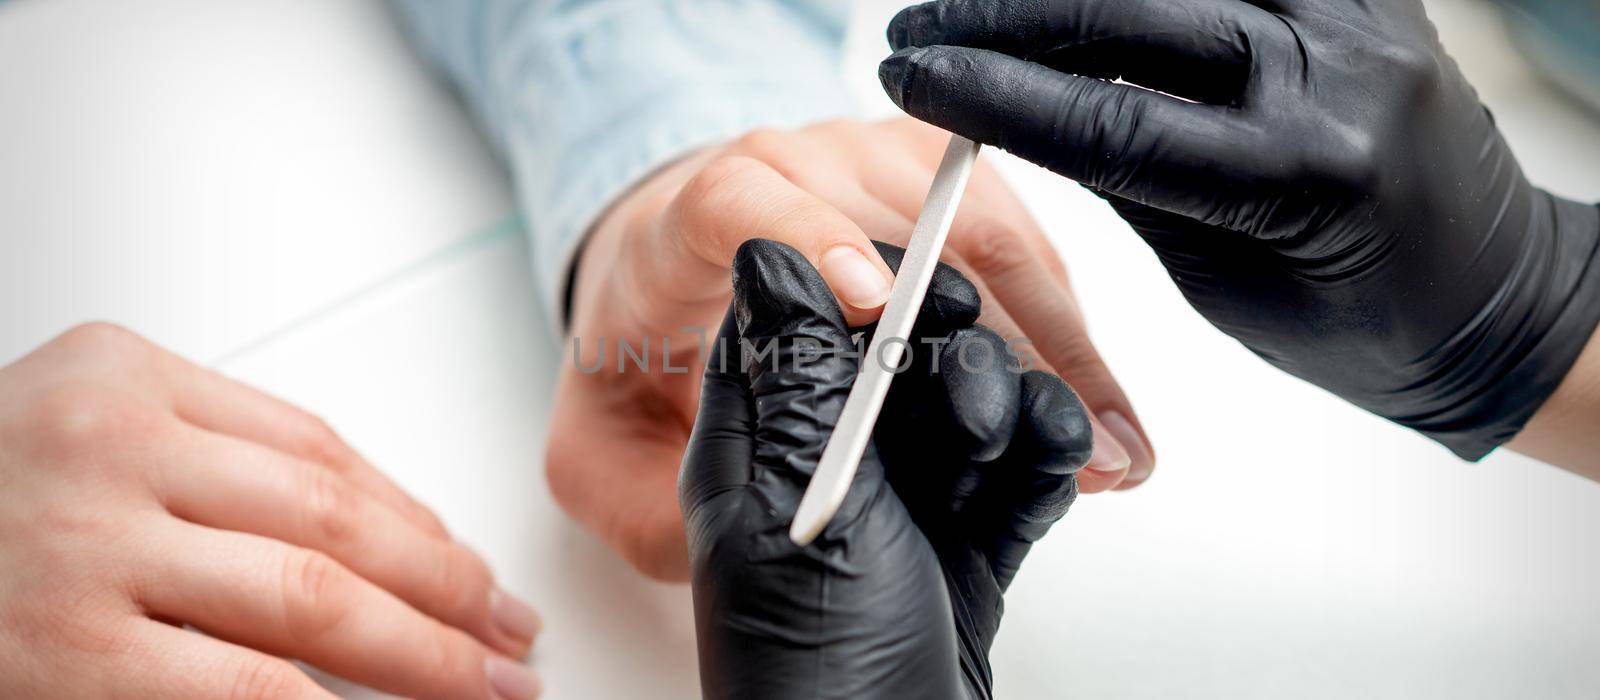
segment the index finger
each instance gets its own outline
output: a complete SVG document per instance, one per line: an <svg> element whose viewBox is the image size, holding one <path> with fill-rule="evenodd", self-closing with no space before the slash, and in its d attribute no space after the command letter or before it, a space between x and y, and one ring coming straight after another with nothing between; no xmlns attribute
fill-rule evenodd
<svg viewBox="0 0 1600 700"><path fill-rule="evenodd" d="M880 79L888 95L908 114L980 142L993 145L1083 184L1203 221L1225 224L1230 208L1218 205L1216 193L1231 181L1241 185L1255 178L1237 154L1266 137L1228 108L1192 103L1134 86L1058 72L1047 67L993 51L947 46L932 46L899 50L880 65Z"/></svg>
<svg viewBox="0 0 1600 700"><path fill-rule="evenodd" d="M640 288L690 303L727 297L726 275L740 246L750 239L763 238L781 242L800 252L821 275L838 300L847 321L854 327L875 321L888 298L893 276L861 228L839 211L793 183L762 159L735 153L713 161L687 182L665 212L658 235L646 237L643 263L631 267L643 281ZM683 271L701 268L712 274L686 275ZM765 137L759 133L745 138L760 143Z"/></svg>
<svg viewBox="0 0 1600 700"><path fill-rule="evenodd" d="M173 412L183 421L201 429L241 439L314 463L338 473L352 484L371 495L424 532L440 540L449 540L449 535L438 517L350 447L327 423L302 409L206 367L202 367L163 349L156 348L158 370L171 384L170 401Z"/></svg>
<svg viewBox="0 0 1600 700"><path fill-rule="evenodd" d="M905 8L889 23L888 38L895 51L910 46L955 45L996 51L1035 61L1068 73L1107 79L1121 79L1160 91L1215 104L1225 104L1238 97L1249 78L1253 48L1280 26L1269 12L1241 0L942 0Z"/></svg>

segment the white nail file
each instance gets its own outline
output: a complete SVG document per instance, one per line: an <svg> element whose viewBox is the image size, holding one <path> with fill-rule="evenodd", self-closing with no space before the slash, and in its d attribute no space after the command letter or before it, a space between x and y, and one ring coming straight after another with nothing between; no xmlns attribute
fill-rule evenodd
<svg viewBox="0 0 1600 700"><path fill-rule="evenodd" d="M979 144L960 136L953 136L939 165L911 237L874 336L861 359L862 368L853 383L833 433L800 502L789 532L792 541L801 546L809 544L825 528L843 501L867 445L894 376L894 369L900 366L911 341L910 335L980 148Z"/></svg>

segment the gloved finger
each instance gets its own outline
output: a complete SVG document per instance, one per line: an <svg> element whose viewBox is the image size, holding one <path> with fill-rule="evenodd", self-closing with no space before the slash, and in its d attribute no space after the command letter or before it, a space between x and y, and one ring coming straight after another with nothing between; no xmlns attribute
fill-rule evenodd
<svg viewBox="0 0 1600 700"><path fill-rule="evenodd" d="M994 207L965 207L956 217L949 243L982 278L1044 361L1072 386L1128 456L1129 473L1151 474L1155 463L1154 452L1141 428L1131 403L1091 339L1084 315L1071 291L1060 284L1033 249L1042 242L1042 234L1019 229L993 213ZM1032 235L1038 238L1037 243L1027 241ZM1055 258L1053 249L1046 255Z"/></svg>
<svg viewBox="0 0 1600 700"><path fill-rule="evenodd" d="M724 490L748 485L752 477L751 465L756 449L757 409L750 372L777 382L805 380L810 363L823 360L804 356L793 339L804 337L816 351L852 350L849 331L818 275L794 249L774 241L754 240L743 245L735 256L734 277L735 302L709 355L698 417L688 445L678 489L686 520L704 517L697 508ZM970 325L980 312L976 288L953 268L938 266L919 314L917 336ZM802 425L821 445L831 434L832 416L815 415L811 417L827 425ZM904 249L875 241L876 248L895 270L903 259ZM804 437L787 430L796 424L784 421L763 425L790 440ZM717 528L690 525L689 532L715 532ZM841 357L853 380L854 359ZM783 406L782 401L762 403L767 410ZM796 495L790 490L782 495L785 501ZM787 390L805 392L803 387L789 386ZM814 469L814 462L800 469Z"/></svg>
<svg viewBox="0 0 1600 700"><path fill-rule="evenodd" d="M695 526L694 521L701 516L700 507L722 492L747 486L752 476L756 411L747 376L734 358L732 351L738 348L739 335L734 315L731 309L722 326L706 366L697 418L688 441L679 480L680 503L690 532L713 532L716 528Z"/></svg>
<svg viewBox="0 0 1600 700"><path fill-rule="evenodd" d="M982 309L981 298L974 283L953 266L940 262L936 267L914 327L914 335L919 338L945 334L953 330L970 326L980 317ZM873 241L874 245L890 269L897 273L905 254L905 248L882 241Z"/></svg>
<svg viewBox="0 0 1600 700"><path fill-rule="evenodd" d="M977 529L992 533L988 551L993 571L1002 588L1008 586L1029 549L1066 513L1079 491L1076 476L1093 450L1088 414L1070 387L1052 374L1029 371L1021 380L1022 399L1016 432L1006 453L985 471L969 511L988 521Z"/></svg>
<svg viewBox="0 0 1600 700"><path fill-rule="evenodd" d="M1219 169L1218 163L1239 164L1239 154L1260 150L1267 136L1252 129L1248 121L1222 107L1192 103L1134 86L1061 73L1035 63L987 50L934 46L900 50L880 64L880 80L891 98L910 115L984 143L992 144L1071 179L1156 207L1202 219L1230 211L1218 205L1214 193L1227 185L1249 183L1255 176L1247 166Z"/></svg>
<svg viewBox="0 0 1600 700"><path fill-rule="evenodd" d="M940 431L939 440L966 459L983 462L997 458L1010 443L1017 423L1022 388L1019 364L998 334L982 325L958 330L951 334L934 355L937 360L931 370L936 386L934 396L941 404L939 413L945 420L930 427Z"/></svg>
<svg viewBox="0 0 1600 700"><path fill-rule="evenodd" d="M1084 400L1098 413L1119 415L1124 425L1123 435L1113 435L1098 418L1093 418L1098 449L1080 485L1086 493L1101 492L1117 486L1136 463L1147 476L1154 467L1154 452L1134 422L1137 414L1088 337L1087 329L1069 290L1057 284L1050 269L1016 261L1035 257L1015 254L1013 245L1032 251L1041 246L1051 258L1056 253L1036 230L1037 240L1027 244L1028 234L1018 234L987 214L995 208L972 199L976 192L968 195L973 206L964 205L958 213L944 256L952 267L967 275L982 297L996 303L984 304L980 321L1001 335L1024 369L1052 369L1075 387L1081 383ZM904 162L872 163L873 192L893 208L915 216L931 176ZM965 256L971 254L985 260L989 271L981 271Z"/></svg>
<svg viewBox="0 0 1600 700"><path fill-rule="evenodd" d="M1074 0L942 0L905 8L889 23L888 41L896 51L911 46L953 45L997 51L1078 75L1123 80L1167 93L1214 104L1230 104L1239 97L1250 74L1253 45L1274 34L1274 29L1282 26L1269 13L1239 0Z"/></svg>
<svg viewBox="0 0 1600 700"><path fill-rule="evenodd" d="M981 326L966 327L917 348L915 366L897 376L873 434L891 484L920 524L947 518L960 510L977 485L981 463L994 460L1007 450L1017 425L1022 373L998 333ZM931 465L924 455L942 455Z"/></svg>
<svg viewBox="0 0 1600 700"><path fill-rule="evenodd" d="M733 314L739 330L741 364L745 369L755 410L755 462L757 468L751 486L774 522L787 527L831 437L859 368L849 327L822 278L799 251L776 241L757 239L741 245L734 259ZM841 538L859 523L873 501L882 497L882 466L870 446L861 459L843 503L818 540L825 543ZM758 556L784 556L793 549L785 538L762 538Z"/></svg>
<svg viewBox="0 0 1600 700"><path fill-rule="evenodd" d="M989 158L980 156L969 181L964 199L982 203L982 209L1001 220L1008 226L1023 233L1022 240L1029 250L1049 271L1052 277L1077 304L1064 263L1044 232L1030 214L1028 208L1007 184ZM927 178L935 171L950 137L949 132L915 119L902 117L890 121L887 126L894 135L907 145L907 150L915 156L928 173Z"/></svg>
<svg viewBox="0 0 1600 700"><path fill-rule="evenodd" d="M711 162L684 185L666 211L660 224L664 235L648 237L644 258L652 263L638 268L643 289L660 290L692 303L726 294L726 271L740 245L757 236L777 241L796 249L821 273L851 324L863 325L876 319L888 297L893 278L862 229L835 208L793 184L770 165L758 159L740 155L726 155Z"/></svg>

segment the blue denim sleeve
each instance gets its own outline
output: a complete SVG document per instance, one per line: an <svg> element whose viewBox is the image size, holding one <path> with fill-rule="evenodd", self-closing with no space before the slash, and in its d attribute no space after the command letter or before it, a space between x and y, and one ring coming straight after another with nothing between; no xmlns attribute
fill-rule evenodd
<svg viewBox="0 0 1600 700"><path fill-rule="evenodd" d="M529 234L538 287L552 319L564 318L563 294L572 260L585 232L612 201L652 170L695 147L716 143L758 126L794 126L854 111L840 77L841 53L849 5L843 0L392 0L422 53L453 81L512 172Z"/></svg>

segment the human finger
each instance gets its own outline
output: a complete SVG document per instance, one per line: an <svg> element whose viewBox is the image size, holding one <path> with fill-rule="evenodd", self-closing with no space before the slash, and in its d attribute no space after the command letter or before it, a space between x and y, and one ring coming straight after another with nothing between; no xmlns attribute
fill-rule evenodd
<svg viewBox="0 0 1600 700"><path fill-rule="evenodd" d="M243 700L334 700L336 696L320 686L302 671L287 660L153 620L139 619L127 624L119 651L110 654L101 668L115 672L115 677L106 680L125 697L232 698ZM98 666L92 664L80 671L95 672Z"/></svg>
<svg viewBox="0 0 1600 700"><path fill-rule="evenodd" d="M1025 207L989 163L981 159L963 200L972 203L958 212L948 244L953 256L980 278L994 282L993 297L1013 313L1021 330L1038 343L1039 351L1071 386L1096 418L1096 423L1110 428L1130 456L1129 474L1114 486L1121 491L1147 481L1156 466L1155 451L1129 399L1091 340L1084 315L1059 254ZM939 144L948 139L948 133L914 120L900 119L883 126L905 141L909 153L919 154L926 168L936 167ZM900 161L876 160L872 166L884 172L870 175L871 181L891 184L878 188L900 201L916 197L917 191L906 191L905 183L918 182ZM1052 293L1038 275L1012 274L1023 258L1042 265L1058 289ZM1088 493L1105 489L1105 484L1095 474L1084 475ZM1100 192L1102 196L1145 209L1152 209ZM1191 248L1208 244L1198 239L1186 244ZM1010 231L1001 235L988 235L994 231ZM1163 247L1152 242L1160 254Z"/></svg>
<svg viewBox="0 0 1600 700"><path fill-rule="evenodd" d="M249 534L223 531L173 520L147 530L151 535L132 596L150 614L193 626L213 636L271 654L301 659L338 676L387 692L422 698L531 698L537 693L538 681L532 671L498 655L463 632L425 616L382 589L366 581L325 554Z"/></svg>
<svg viewBox="0 0 1600 700"><path fill-rule="evenodd" d="M1011 242L1023 237L986 218L963 212L987 209L976 201L962 206L955 219L962 227L953 226L946 262L963 272L984 298L993 302L984 304L981 322L1005 338L1025 369L1042 369L1058 373L1070 384L1081 380L1094 391L1094 407L1119 416L1134 416L1131 406L1092 343L1069 291L1057 284L1047 268L1033 268L1023 281L1016 280L1016 263L1010 261L1033 256L987 253L989 273L982 272L965 254L992 248L993 244L976 239L1003 235ZM1153 454L1139 431L1121 423L1122 434L1113 434L1098 417L1091 417L1098 448L1079 484L1085 493L1105 491L1120 484L1134 464L1135 449L1142 456L1140 463L1146 475L1153 464ZM901 162L881 162L867 179L872 193L890 207L903 212L916 212L931 175L920 172L917 165ZM1013 317L1014 309L1024 310L1043 343ZM1134 443L1133 447L1124 446L1124 439Z"/></svg>
<svg viewBox="0 0 1600 700"><path fill-rule="evenodd" d="M527 652L540 625L536 612L496 586L488 567L476 554L455 542L434 537L331 470L241 439L194 429L175 430L155 483L158 498L177 517L209 527L261 535L326 554L365 579L389 591L422 612L473 635L507 655L520 656Z"/></svg>
<svg viewBox="0 0 1600 700"><path fill-rule="evenodd" d="M1085 468L1078 477L1079 489L1085 493L1096 493L1116 488L1127 477L1133 462L1129 450L1099 418L1091 414L1088 419L1092 429L1093 441L1093 452ZM1043 371L1060 377L1060 373L1040 354L1036 346L1026 336L1006 309L999 304L988 304L980 321L1008 340L1007 348L1017 355L1022 369ZM992 292L985 289L983 282L974 282L987 298L994 298Z"/></svg>
<svg viewBox="0 0 1600 700"><path fill-rule="evenodd" d="M864 325L876 319L888 297L893 277L860 227L836 209L792 183L765 161L735 153L713 160L684 185L662 216L658 235L646 238L638 266L631 271L641 279L640 288L691 303L726 295L726 273L740 244L755 237L778 241L798 250L821 273L851 325ZM764 138L760 132L744 140Z"/></svg>
<svg viewBox="0 0 1600 700"><path fill-rule="evenodd" d="M433 513L358 454L325 422L302 409L205 367L201 367L161 349L158 362L165 377L174 383L171 399L174 412L186 422L206 430L248 440L320 465L340 474L355 486L371 494L422 530L439 539L449 539L445 526Z"/></svg>

